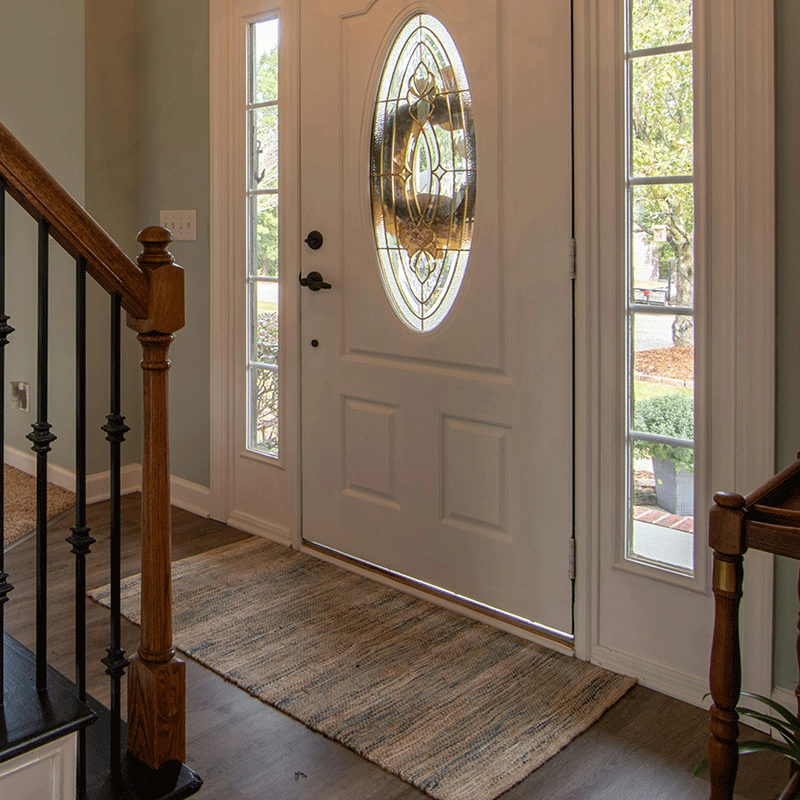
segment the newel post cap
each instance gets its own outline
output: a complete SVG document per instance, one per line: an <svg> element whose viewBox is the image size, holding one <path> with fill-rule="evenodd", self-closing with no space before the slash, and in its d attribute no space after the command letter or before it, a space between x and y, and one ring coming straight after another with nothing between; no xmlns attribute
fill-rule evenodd
<svg viewBox="0 0 800 800"><path fill-rule="evenodd" d="M168 229L158 226L148 226L137 234L137 241L143 246L143 252L136 258L140 266L155 269L161 266L174 263L174 259L167 246L174 240L174 236Z"/></svg>
<svg viewBox="0 0 800 800"><path fill-rule="evenodd" d="M140 333L158 332L163 333L173 333L185 326L184 295L184 269L174 263L174 259L167 246L175 239L168 229L158 226L151 226L144 229L136 237L143 249L136 261L149 278L149 286L147 315L146 319L137 319L129 313L127 320L128 327Z"/></svg>

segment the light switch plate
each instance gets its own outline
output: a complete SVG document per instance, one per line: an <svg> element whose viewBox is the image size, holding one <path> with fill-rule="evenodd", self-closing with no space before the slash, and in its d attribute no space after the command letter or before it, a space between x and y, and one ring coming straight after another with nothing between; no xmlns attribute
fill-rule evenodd
<svg viewBox="0 0 800 800"><path fill-rule="evenodd" d="M176 210L166 211L162 210L160 213L160 225L171 231L175 240L179 240L196 241L197 237L196 232L196 210Z"/></svg>

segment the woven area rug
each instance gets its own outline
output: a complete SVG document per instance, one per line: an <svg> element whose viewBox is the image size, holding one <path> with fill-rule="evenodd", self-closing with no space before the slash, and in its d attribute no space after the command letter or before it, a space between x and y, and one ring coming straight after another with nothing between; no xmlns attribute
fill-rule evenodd
<svg viewBox="0 0 800 800"><path fill-rule="evenodd" d="M262 539L251 539L173 563L174 639L178 648L255 696L348 747L439 800L490 800L517 783L599 719L635 682L539 646L380 585L335 566ZM123 614L132 621L139 622L139 575L122 582ZM92 598L108 606L109 590L107 585L89 593Z"/></svg>
<svg viewBox="0 0 800 800"><path fill-rule="evenodd" d="M4 515L4 543L7 547L34 530L36 523L36 478L8 465L4 465L4 490L5 494ZM47 512L48 520L52 520L69 509L76 502L74 493L48 482L48 499Z"/></svg>

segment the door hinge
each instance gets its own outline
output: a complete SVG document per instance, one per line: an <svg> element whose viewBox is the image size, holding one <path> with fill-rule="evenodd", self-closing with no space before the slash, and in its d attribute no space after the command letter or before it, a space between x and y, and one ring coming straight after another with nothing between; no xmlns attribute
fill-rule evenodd
<svg viewBox="0 0 800 800"><path fill-rule="evenodd" d="M570 262L570 276L573 281L576 277L576 242L574 238L570 240L569 250Z"/></svg>
<svg viewBox="0 0 800 800"><path fill-rule="evenodd" d="M574 538L570 539L569 552L569 566L568 571L569 575L569 579L574 581L576 578L576 543Z"/></svg>

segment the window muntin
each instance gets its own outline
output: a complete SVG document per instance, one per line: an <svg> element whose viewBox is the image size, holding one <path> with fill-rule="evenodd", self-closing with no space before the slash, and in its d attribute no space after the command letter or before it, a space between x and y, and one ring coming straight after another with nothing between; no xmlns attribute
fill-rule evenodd
<svg viewBox="0 0 800 800"><path fill-rule="evenodd" d="M441 23L432 15L418 14L402 28L391 47L380 81L373 125L370 180L375 239L384 287L396 313L411 330L424 333L435 329L448 314L460 289L469 257L473 232L476 185L476 148L471 96L464 66L453 39Z"/></svg>
<svg viewBox="0 0 800 800"><path fill-rule="evenodd" d="M276 17L250 23L248 27L248 101L246 106L248 138L247 161L247 223L248 237L246 287L247 297L247 449L275 458L279 457L279 331L279 283L278 104L278 67L279 21Z"/></svg>
<svg viewBox="0 0 800 800"><path fill-rule="evenodd" d="M628 493L625 558L682 574L693 575L694 365L694 294L693 95L692 0L629 0L626 60L627 139L626 178L627 232L626 373L627 421L626 464Z"/></svg>

